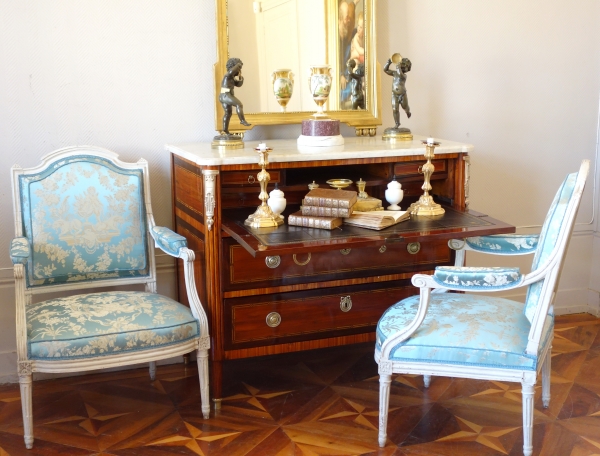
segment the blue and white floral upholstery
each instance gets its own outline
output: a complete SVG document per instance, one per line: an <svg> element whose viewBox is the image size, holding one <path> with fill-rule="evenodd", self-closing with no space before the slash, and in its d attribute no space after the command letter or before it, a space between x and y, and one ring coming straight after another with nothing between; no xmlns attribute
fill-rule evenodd
<svg viewBox="0 0 600 456"><path fill-rule="evenodd" d="M542 398L545 408L550 404L550 351L553 335L553 323L552 298L589 169L589 161L584 160L578 173L568 175L556 194L539 236L525 235L483 236L448 242L451 247L457 250L457 266L437 267L433 275L416 274L411 281L420 289L420 294L400 301L386 311L378 323L376 333L375 359L379 365L380 381L380 411L379 444L385 446L391 377L392 373L424 374L427 386L431 375L455 376L503 381L518 381L522 383L523 405L524 455L532 455L533 396L538 373L542 371ZM491 254L512 255L535 253L531 272L523 275L518 268L494 267L487 268L462 266L465 250L475 250ZM493 297L480 293L512 289L528 285L526 304L499 297ZM480 294L454 293L450 291L472 291Z"/></svg>
<svg viewBox="0 0 600 456"><path fill-rule="evenodd" d="M37 168L23 169L17 165L12 168L13 198L15 203L16 235L10 246L10 255L15 271L17 338L17 350L26 447L31 448L33 444L31 385L33 372L72 372L149 362L151 378L155 375L155 361L183 355L195 350L197 354L203 416L208 419L208 349L210 345L207 318L197 293L193 273L194 253L188 249L186 239L166 228L155 226L150 205L147 161L142 160L134 164L119 161L116 154L99 148L86 146L62 149L47 155ZM156 292L156 276L154 256L154 244L170 255L183 260L183 270L190 308ZM59 297L35 302L33 297L51 291L62 293ZM115 286L130 285L127 291L102 291L102 287ZM131 285L144 285L144 290L132 291Z"/></svg>
<svg viewBox="0 0 600 456"><path fill-rule="evenodd" d="M470 249L477 251L505 255L518 255L535 252L538 242L539 235L502 234L504 235L497 235L470 237L465 240Z"/></svg>
<svg viewBox="0 0 600 456"><path fill-rule="evenodd" d="M167 297L153 293L121 291L92 293L52 299L28 306L26 313L28 328L28 354L30 359L62 359L104 356L119 353L157 348L196 338L200 335L199 325L189 308Z"/></svg>
<svg viewBox="0 0 600 456"><path fill-rule="evenodd" d="M568 209L569 203L573 195L577 178L577 174L573 173L566 178L554 199L543 226L540 235L539 246L535 253L532 266L532 270L536 270L545 263L553 252L558 242L561 228L564 224ZM544 278L531 285L528 289L525 305L524 313L531 322L535 312L539 304Z"/></svg>
<svg viewBox="0 0 600 456"><path fill-rule="evenodd" d="M445 266L436 268L433 278L440 286L450 286L457 289L474 291L481 290L499 290L511 287L520 280L522 276L518 268L488 267L466 267Z"/></svg>
<svg viewBox="0 0 600 456"><path fill-rule="evenodd" d="M437 363L534 370L538 368L538 354L530 355L526 353L530 324L523 314L521 303L498 297L449 293L432 295L427 314L419 329L414 332L410 338L392 348L389 359L395 361L415 361L426 360L432 363ZM388 337L405 328L413 319L419 305L419 295L402 300L385 311L378 324L377 329L376 349L379 350ZM553 320L551 316L547 317L539 353L543 353L552 334ZM443 330L438 329L438 325L443 325Z"/></svg>
<svg viewBox="0 0 600 456"><path fill-rule="evenodd" d="M27 282L30 287L50 284L121 277L148 276L147 228L143 195L144 190L141 169L120 169L104 158L83 155L70 157L66 162L58 162L38 173L22 175L19 180L19 188L22 211L23 236L28 239L33 247L32 254L27 264Z"/></svg>

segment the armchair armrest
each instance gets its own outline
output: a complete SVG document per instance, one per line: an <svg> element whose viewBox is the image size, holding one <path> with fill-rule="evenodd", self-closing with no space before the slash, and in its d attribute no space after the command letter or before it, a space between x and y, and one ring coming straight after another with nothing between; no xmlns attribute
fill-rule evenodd
<svg viewBox="0 0 600 456"><path fill-rule="evenodd" d="M537 248L539 235L528 235L506 234L494 235L472 237L465 239L466 243L471 250L502 255L520 255L534 253Z"/></svg>
<svg viewBox="0 0 600 456"><path fill-rule="evenodd" d="M470 267L442 266L436 268L432 278L435 283L442 287L457 290L484 291L494 291L517 287L521 284L523 277L518 267Z"/></svg>
<svg viewBox="0 0 600 456"><path fill-rule="evenodd" d="M31 254L31 250L28 239L24 237L20 237L12 239L10 247L10 255L13 265L20 264L26 264Z"/></svg>
<svg viewBox="0 0 600 456"><path fill-rule="evenodd" d="M187 247L187 241L185 237L180 235L165 227L156 226L152 226L149 231L157 246L166 253L175 257L180 257L180 249Z"/></svg>

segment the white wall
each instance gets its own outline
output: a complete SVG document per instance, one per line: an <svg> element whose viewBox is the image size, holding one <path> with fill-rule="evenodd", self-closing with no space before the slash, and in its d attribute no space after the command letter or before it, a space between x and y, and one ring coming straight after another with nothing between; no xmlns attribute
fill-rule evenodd
<svg viewBox="0 0 600 456"><path fill-rule="evenodd" d="M559 0L378 0L378 60L382 64L395 52L400 52L414 63L406 82L413 118L401 122L418 134L431 134L439 138L473 143L471 186L471 207L521 227L540 224L555 191L566 172L576 169L582 158L595 158L600 78L600 1L580 0L575 4ZM210 141L214 135L212 67L216 59L214 0L85 0L22 1L0 0L0 177L0 252L6 252L14 232L9 173L11 165L34 166L44 154L61 147L77 144L93 144L114 150L125 160L147 159L150 163L153 206L157 223L171 226L169 163L163 145L169 142ZM600 239L596 236L598 220L592 221L592 182L590 178L560 287L559 306L569 310L586 309L590 302L598 307L598 286L600 275ZM0 381L14 374L14 307L11 264L6 253L0 256ZM298 137L299 126L256 128L246 135L247 141ZM389 100L392 79L382 74L383 128L393 124ZM166 259L158 259L164 263L159 284L169 294L174 274ZM471 256L471 265L484 260Z"/></svg>
<svg viewBox="0 0 600 456"><path fill-rule="evenodd" d="M407 0L379 2L379 44L378 59L382 63L395 51L411 59L413 65L406 82L412 114L411 119L402 118L402 124L419 133L475 144L471 160L471 207L517 226L522 233L537 232L556 190L566 173L577 170L583 157L592 159L592 170L577 219L576 233L571 242L556 301L559 312L599 309L600 245L597 216L593 214L593 198L600 86L600 4L597 0L580 0L575 4L559 0L448 0ZM385 124L391 126L390 111L386 109L391 82L385 74L381 76ZM469 265L489 265L489 259L481 255L469 255ZM532 258L522 257L518 264L527 272ZM498 265L514 263L515 258L501 262L495 261Z"/></svg>

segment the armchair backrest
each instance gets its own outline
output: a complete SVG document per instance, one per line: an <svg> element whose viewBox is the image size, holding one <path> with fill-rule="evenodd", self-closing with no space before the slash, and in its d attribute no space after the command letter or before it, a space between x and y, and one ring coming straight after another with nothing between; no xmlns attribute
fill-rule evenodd
<svg viewBox="0 0 600 456"><path fill-rule="evenodd" d="M561 269L568 243L572 230L589 169L589 161L584 159L579 171L568 175L557 192L548 212L540 234L538 245L532 264L532 273L545 266L549 260L552 264L550 270L542 279L530 285L527 292L524 311L526 316L532 324L542 316L542 311L544 319L548 311Z"/></svg>
<svg viewBox="0 0 600 456"><path fill-rule="evenodd" d="M122 163L113 152L93 147L73 147L54 152L43 158L40 166L24 170L16 165L12 169L16 236L27 238L31 252L26 266L26 286L31 289L52 286L56 288L80 288L102 284L133 283L147 283L155 279L153 247L148 238L148 217L150 213L147 176L147 163L143 160L135 164Z"/></svg>

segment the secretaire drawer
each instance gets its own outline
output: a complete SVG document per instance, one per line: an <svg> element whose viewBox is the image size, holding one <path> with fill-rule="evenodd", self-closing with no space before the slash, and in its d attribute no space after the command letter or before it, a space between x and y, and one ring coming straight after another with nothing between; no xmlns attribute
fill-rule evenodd
<svg viewBox="0 0 600 456"><path fill-rule="evenodd" d="M386 309L403 298L416 294L417 290L407 280L394 282L392 288L383 288L381 283L348 287L328 288L316 290L255 296L245 298L225 299L226 337L226 348L241 348L257 345L274 344L312 339L346 335L374 330L377 322Z"/></svg>
<svg viewBox="0 0 600 456"><path fill-rule="evenodd" d="M221 173L221 182L223 186L232 185L259 185L257 178L257 174L261 169L256 170L242 171L230 171ZM269 170L270 179L269 184L281 183L280 176L281 172L277 170Z"/></svg>
<svg viewBox="0 0 600 456"><path fill-rule="evenodd" d="M395 242L388 245L314 252L307 252L262 258L253 257L233 239L223 239L223 286L225 291L296 284L338 279L359 278L376 275L394 274L425 269L433 269L436 265L451 264L451 252L445 240L410 245L404 242Z"/></svg>
<svg viewBox="0 0 600 456"><path fill-rule="evenodd" d="M403 177L420 176L422 177L421 167L423 166L424 162L404 162L394 164L393 173L399 178ZM448 167L447 160L443 159L437 159L431 161L434 166L434 174L444 174L448 172Z"/></svg>

